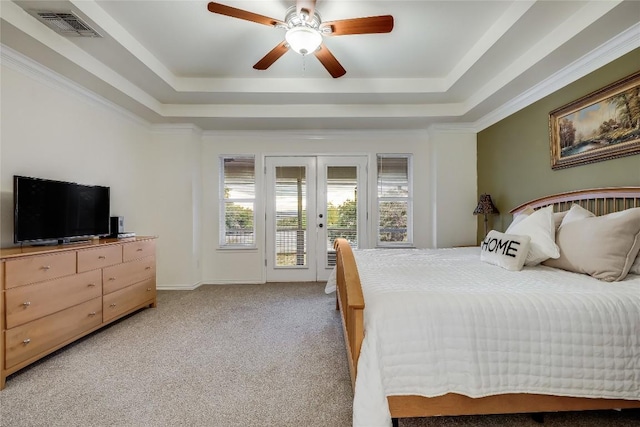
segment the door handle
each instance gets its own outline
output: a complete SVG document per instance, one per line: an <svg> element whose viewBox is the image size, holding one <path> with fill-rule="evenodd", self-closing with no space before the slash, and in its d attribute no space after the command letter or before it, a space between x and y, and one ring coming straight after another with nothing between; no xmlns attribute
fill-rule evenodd
<svg viewBox="0 0 640 427"><path fill-rule="evenodd" d="M323 228L323 224L321 223L317 225L320 227L318 228Z"/></svg>

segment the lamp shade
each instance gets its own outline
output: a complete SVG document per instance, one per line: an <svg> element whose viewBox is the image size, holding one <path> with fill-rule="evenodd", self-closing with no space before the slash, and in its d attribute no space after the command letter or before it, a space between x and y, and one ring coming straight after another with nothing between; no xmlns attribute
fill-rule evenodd
<svg viewBox="0 0 640 427"><path fill-rule="evenodd" d="M308 27L300 26L302 27L295 27L288 30L285 35L286 40L292 50L301 55L306 55L315 52L322 43L322 35L315 29Z"/></svg>
<svg viewBox="0 0 640 427"><path fill-rule="evenodd" d="M473 213L475 215L481 214L486 215L492 215L499 214L499 210L495 206L492 201L490 194L481 194L479 198L478 204Z"/></svg>

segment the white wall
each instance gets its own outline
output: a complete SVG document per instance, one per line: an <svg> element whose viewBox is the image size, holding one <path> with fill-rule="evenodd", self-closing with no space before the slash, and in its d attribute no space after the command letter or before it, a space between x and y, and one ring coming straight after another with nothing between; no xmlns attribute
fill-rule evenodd
<svg viewBox="0 0 640 427"><path fill-rule="evenodd" d="M369 159L369 182L368 201L370 213L374 207L376 190L375 185L376 153L413 153L414 212L414 245L420 248L470 244L475 242L475 219L472 214L476 199L475 134L463 134L435 133L430 137L426 131L401 131L377 132L359 131L355 132L316 132L312 133L292 132L243 132L205 133L203 137L202 166L203 176L203 215L202 233L203 239L203 283L229 283L264 282L265 239L264 234L264 174L258 173L256 179L259 193L256 214L257 248L253 250L227 250L218 248L219 234L219 213L217 199L219 184L219 156L224 155L251 154L256 155L256 171L263 171L264 157L270 155L285 155L290 153L314 155L367 155ZM375 224L370 220L368 248L375 244ZM436 210L436 196L440 197L444 207Z"/></svg>
<svg viewBox="0 0 640 427"><path fill-rule="evenodd" d="M146 156L150 161L145 169L143 180L145 204L152 209L146 220L147 226L159 236L157 248L157 271L162 280L159 286L165 289L188 289L196 287L200 282L200 251L201 247L200 236L200 202L202 195L201 185L202 181L200 166L201 140L200 132L192 127L152 127L150 147Z"/></svg>
<svg viewBox="0 0 640 427"><path fill-rule="evenodd" d="M475 134L425 131L280 132L252 133L243 132L201 133L194 126L153 126L124 112L27 59L8 60L3 54L1 87L0 178L0 243L3 247L12 246L12 176L16 174L110 186L112 199L111 214L125 217L125 228L139 235L158 235L158 288L163 289L192 289L202 283L260 283L264 281L264 220L256 223L258 249L247 251L231 251L218 249L218 159L221 154L255 153L259 172L265 156L295 154L320 155L352 154L369 156L369 182L375 182L376 153L413 153L414 181L414 242L416 247L437 247L474 243L476 234L475 218L471 215L476 201L476 169ZM263 174L259 173L256 180L259 193L257 218L264 218ZM374 183L369 190L369 211L373 209L375 189ZM371 236L375 236L375 224L371 221L369 229Z"/></svg>
<svg viewBox="0 0 640 427"><path fill-rule="evenodd" d="M145 154L149 149L150 135L146 127L80 95L76 95L64 88L18 72L3 63L1 84L2 106L1 116L0 185L2 196L0 236L2 248L13 244L12 184L13 175L22 175L79 182L85 184L103 185L111 187L111 214L124 216L127 227L141 234L154 233L145 224L147 211L139 196L141 178L144 174Z"/></svg>
<svg viewBox="0 0 640 427"><path fill-rule="evenodd" d="M433 215L431 242L432 247L443 247L476 245L477 218L472 214L477 204L477 141L475 133L446 130L440 130L430 129L430 138L432 153L430 168L432 185Z"/></svg>
<svg viewBox="0 0 640 427"><path fill-rule="evenodd" d="M109 103L83 91L59 76L25 59L15 57L3 62L1 86L2 99L0 145L0 242L3 247L13 246L12 175L22 175L107 186L111 187L111 216L124 216L126 230L142 235L157 235L157 274L159 288L192 288L200 284L200 205L202 180L200 168L201 134L192 126L174 127L154 127L121 111Z"/></svg>

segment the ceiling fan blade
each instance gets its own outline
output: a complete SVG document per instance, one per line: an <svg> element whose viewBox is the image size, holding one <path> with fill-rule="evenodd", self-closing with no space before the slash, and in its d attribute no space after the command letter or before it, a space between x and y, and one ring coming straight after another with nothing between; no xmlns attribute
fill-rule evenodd
<svg viewBox="0 0 640 427"><path fill-rule="evenodd" d="M333 36L359 34L384 33L388 33L392 31L394 24L393 16L389 15L385 15L379 16L357 18L324 22L320 27L321 30L328 27L331 28L331 32L322 34Z"/></svg>
<svg viewBox="0 0 640 427"><path fill-rule="evenodd" d="M315 5L316 1L314 0L298 0L296 1L296 5L297 13L299 14L304 11L306 14L308 18L313 16L315 8Z"/></svg>
<svg viewBox="0 0 640 427"><path fill-rule="evenodd" d="M323 42L320 47L314 54L322 64L332 76L333 78L337 78L343 76L346 72L346 71L331 52L328 49Z"/></svg>
<svg viewBox="0 0 640 427"><path fill-rule="evenodd" d="M213 2L208 2L208 9L210 12L245 20L273 27L280 25L285 25L285 23L279 20L233 7Z"/></svg>
<svg viewBox="0 0 640 427"><path fill-rule="evenodd" d="M284 41L278 45L268 53L259 61L253 66L254 69L261 70L265 70L271 66L272 64L289 50L289 47L286 41Z"/></svg>

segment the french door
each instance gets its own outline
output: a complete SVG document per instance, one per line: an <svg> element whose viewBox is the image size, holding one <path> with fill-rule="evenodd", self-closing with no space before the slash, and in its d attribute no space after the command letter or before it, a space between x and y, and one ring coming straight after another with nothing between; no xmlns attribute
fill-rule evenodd
<svg viewBox="0 0 640 427"><path fill-rule="evenodd" d="M307 156L303 157L266 157L266 255L267 281L325 281L335 266L335 254L332 242L338 237L345 237L355 247L366 238L366 198L367 156Z"/></svg>

